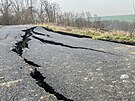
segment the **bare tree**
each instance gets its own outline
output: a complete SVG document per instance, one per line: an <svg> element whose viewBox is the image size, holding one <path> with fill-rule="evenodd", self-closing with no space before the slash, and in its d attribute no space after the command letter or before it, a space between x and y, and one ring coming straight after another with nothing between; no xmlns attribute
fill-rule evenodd
<svg viewBox="0 0 135 101"><path fill-rule="evenodd" d="M89 11L85 12L83 11L80 13L67 12L63 12L61 11L59 6L57 3L53 2L52 3L47 0L0 0L0 24L6 24L4 25L15 24L22 24L41 23L51 23L62 26L68 26L82 28L94 28L97 30L102 30L106 31L113 30L118 30L129 31L131 32L130 36L133 37L135 26L135 21L132 23L121 21L104 21L100 19L102 18L96 15L92 15ZM134 18L135 20L135 16L133 16Z"/></svg>
<svg viewBox="0 0 135 101"><path fill-rule="evenodd" d="M10 18L11 8L11 2L8 0L1 0L0 3L0 7L1 19L1 23L6 24L6 25L10 24L10 20L11 16Z"/></svg>
<svg viewBox="0 0 135 101"><path fill-rule="evenodd" d="M56 3L50 3L46 0L41 0L41 2L43 5L42 6L43 10L42 10L44 14L45 16L46 14L47 19L46 20L51 23L55 23L57 19L56 19L60 9L59 5Z"/></svg>
<svg viewBox="0 0 135 101"><path fill-rule="evenodd" d="M12 23L15 24L21 24L21 11L20 13L21 9L21 4L23 3L19 0L15 0L13 1L9 1L12 3L12 7L13 11L12 13L14 17L13 16Z"/></svg>
<svg viewBox="0 0 135 101"><path fill-rule="evenodd" d="M103 26L102 25L101 17L97 17L99 16L95 14L93 18L94 18L93 24L93 28L97 29L95 30L102 29Z"/></svg>
<svg viewBox="0 0 135 101"><path fill-rule="evenodd" d="M87 27L90 28L91 28L92 24L91 26L92 22L91 24L92 16L91 14L88 10L86 13L87 23Z"/></svg>

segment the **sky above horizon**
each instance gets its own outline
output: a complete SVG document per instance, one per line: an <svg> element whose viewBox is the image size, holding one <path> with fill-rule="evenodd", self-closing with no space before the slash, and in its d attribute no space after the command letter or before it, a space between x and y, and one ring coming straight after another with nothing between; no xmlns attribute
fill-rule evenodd
<svg viewBox="0 0 135 101"><path fill-rule="evenodd" d="M122 15L133 14L133 1L135 0L48 0L51 2L55 2L59 4L61 8L62 11L70 11L75 12L90 11L92 15L93 14L96 14L100 16L105 16L118 15Z"/></svg>

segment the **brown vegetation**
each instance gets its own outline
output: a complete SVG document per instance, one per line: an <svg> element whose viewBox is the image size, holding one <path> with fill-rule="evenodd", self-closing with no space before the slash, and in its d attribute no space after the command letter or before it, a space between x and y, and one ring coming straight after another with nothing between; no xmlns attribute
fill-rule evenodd
<svg viewBox="0 0 135 101"><path fill-rule="evenodd" d="M68 26L74 28L74 27L80 29L93 29L102 33L110 32L112 31L116 33L118 29L118 31L123 31L127 33L131 33L129 35L132 39L135 35L134 34L134 23L122 21L116 21L118 20L112 21L104 21L99 17L95 14L93 15L88 11L84 12L83 10L81 13L65 12L62 12L58 4L54 2L52 3L51 3L47 0L6 0L0 0L0 25L26 24L46 24L50 23L57 26L62 26L67 28ZM69 31L72 29L65 29Z"/></svg>

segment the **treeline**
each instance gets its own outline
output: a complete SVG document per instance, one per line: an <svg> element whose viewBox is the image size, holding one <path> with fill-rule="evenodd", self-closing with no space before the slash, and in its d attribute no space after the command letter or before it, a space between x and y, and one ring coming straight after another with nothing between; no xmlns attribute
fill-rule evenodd
<svg viewBox="0 0 135 101"><path fill-rule="evenodd" d="M87 12L76 13L68 12L62 12L58 4L54 2L52 3L46 0L0 0L0 24L4 25L23 24L28 24L47 23L52 23L61 26L69 26L81 28L93 28L97 30L102 30L107 31L112 30L116 30L131 31L133 28L133 24L128 22L122 21L102 21L102 19L95 14L96 15L92 15L89 11Z"/></svg>

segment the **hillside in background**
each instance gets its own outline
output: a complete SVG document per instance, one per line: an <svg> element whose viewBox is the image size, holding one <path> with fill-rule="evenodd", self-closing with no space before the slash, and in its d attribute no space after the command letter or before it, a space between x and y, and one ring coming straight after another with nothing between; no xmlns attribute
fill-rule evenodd
<svg viewBox="0 0 135 101"><path fill-rule="evenodd" d="M120 15L116 16L102 16L101 19L104 20L117 20L122 21L133 22L133 15Z"/></svg>

